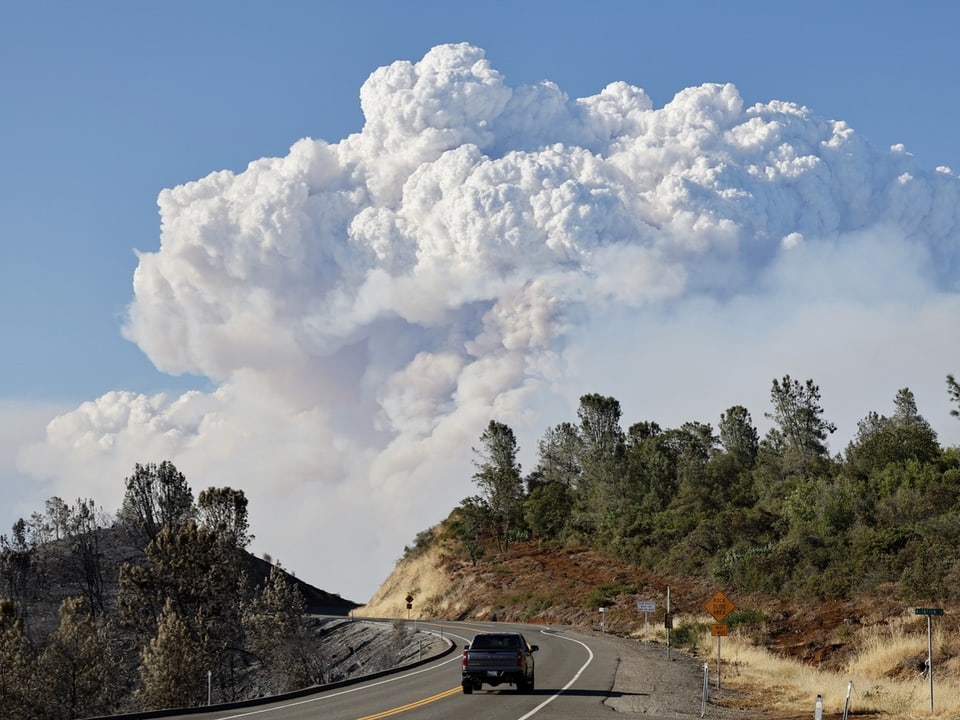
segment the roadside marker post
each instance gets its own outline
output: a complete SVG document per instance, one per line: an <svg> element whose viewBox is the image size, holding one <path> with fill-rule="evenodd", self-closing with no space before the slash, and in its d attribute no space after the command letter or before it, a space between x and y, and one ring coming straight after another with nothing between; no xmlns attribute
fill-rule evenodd
<svg viewBox="0 0 960 720"><path fill-rule="evenodd" d="M701 705L701 711L700 716L701 718L705 717L706 710L706 706L709 700L709 664L704 661L703 668L703 683Z"/></svg>

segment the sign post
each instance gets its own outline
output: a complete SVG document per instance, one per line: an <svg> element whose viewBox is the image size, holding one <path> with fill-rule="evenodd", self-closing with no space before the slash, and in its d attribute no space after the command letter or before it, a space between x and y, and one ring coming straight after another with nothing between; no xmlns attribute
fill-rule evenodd
<svg viewBox="0 0 960 720"><path fill-rule="evenodd" d="M721 640L722 636L727 635L727 626L722 624L723 619L737 607L727 597L722 591L718 591L704 605L705 609L714 617L718 624L712 626L712 635L717 636L717 682L716 686L719 691L721 685Z"/></svg>
<svg viewBox="0 0 960 720"><path fill-rule="evenodd" d="M934 689L933 674L932 651L932 616L944 614L944 608L915 608L916 615L926 615L928 640L928 649L927 670L929 682L930 708L932 714L934 710Z"/></svg>

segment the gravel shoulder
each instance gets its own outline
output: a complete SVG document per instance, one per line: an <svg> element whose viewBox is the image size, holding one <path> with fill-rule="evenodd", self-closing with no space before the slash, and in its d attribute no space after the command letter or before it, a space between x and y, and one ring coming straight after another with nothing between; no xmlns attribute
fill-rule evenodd
<svg viewBox="0 0 960 720"><path fill-rule="evenodd" d="M738 691L723 689L716 689L715 667L710 668L708 701L703 705L704 661L677 649L668 650L663 644L645 643L639 640L606 636L607 641L616 648L620 657L612 695L604 703L619 713L641 715L659 720L676 720L694 718L717 718L721 720L748 720L763 717L755 713L736 709Z"/></svg>

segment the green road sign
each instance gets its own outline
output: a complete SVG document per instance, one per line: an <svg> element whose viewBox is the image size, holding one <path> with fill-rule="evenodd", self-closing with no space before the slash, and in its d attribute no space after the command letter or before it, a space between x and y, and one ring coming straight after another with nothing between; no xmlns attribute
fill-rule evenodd
<svg viewBox="0 0 960 720"><path fill-rule="evenodd" d="M944 615L944 608L915 608L915 613L919 615Z"/></svg>

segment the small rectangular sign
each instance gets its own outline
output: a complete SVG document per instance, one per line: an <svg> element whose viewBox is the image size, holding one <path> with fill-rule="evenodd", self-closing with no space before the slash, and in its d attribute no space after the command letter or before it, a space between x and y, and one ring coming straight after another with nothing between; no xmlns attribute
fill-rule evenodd
<svg viewBox="0 0 960 720"><path fill-rule="evenodd" d="M944 615L944 608L916 608L915 613L919 615Z"/></svg>
<svg viewBox="0 0 960 720"><path fill-rule="evenodd" d="M652 612L656 610L656 605L655 601L638 600L636 603L636 608L638 612Z"/></svg>
<svg viewBox="0 0 960 720"><path fill-rule="evenodd" d="M717 637L728 636L728 626L725 624L711 624L711 632L712 636Z"/></svg>

